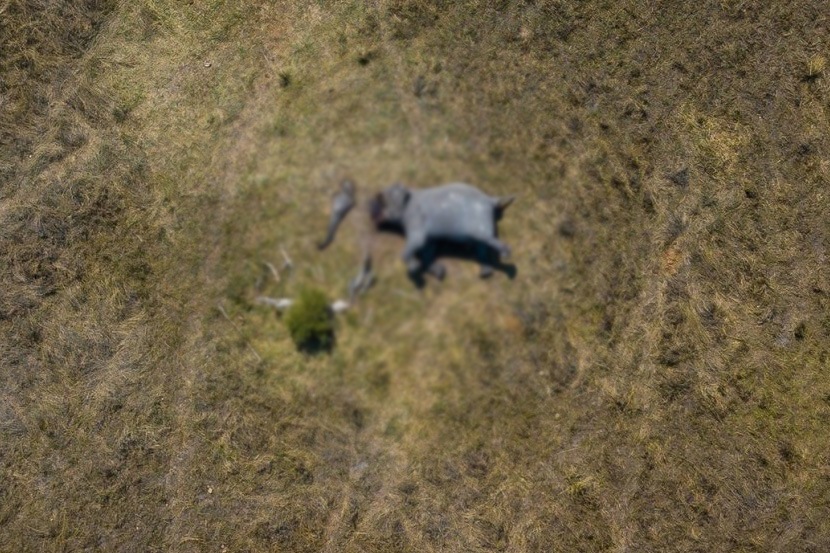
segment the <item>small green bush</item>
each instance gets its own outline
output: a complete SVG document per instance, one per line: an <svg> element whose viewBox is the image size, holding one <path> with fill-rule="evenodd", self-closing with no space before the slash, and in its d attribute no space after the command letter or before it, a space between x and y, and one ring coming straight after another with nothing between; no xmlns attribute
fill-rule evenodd
<svg viewBox="0 0 830 553"><path fill-rule="evenodd" d="M309 352L317 352L331 349L334 344L334 322L333 315L329 306L329 301L321 291L309 288L301 291L297 300L289 309L286 314L285 321L290 334L298 349Z"/></svg>

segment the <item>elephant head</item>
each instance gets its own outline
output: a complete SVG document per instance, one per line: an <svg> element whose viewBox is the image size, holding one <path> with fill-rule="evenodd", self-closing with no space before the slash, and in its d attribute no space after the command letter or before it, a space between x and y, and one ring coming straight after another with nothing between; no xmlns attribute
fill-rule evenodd
<svg viewBox="0 0 830 553"><path fill-rule="evenodd" d="M387 226L396 227L402 227L405 210L410 198L411 193L405 186L400 183L396 183L380 192L372 199L370 206L371 216L376 226L381 227Z"/></svg>

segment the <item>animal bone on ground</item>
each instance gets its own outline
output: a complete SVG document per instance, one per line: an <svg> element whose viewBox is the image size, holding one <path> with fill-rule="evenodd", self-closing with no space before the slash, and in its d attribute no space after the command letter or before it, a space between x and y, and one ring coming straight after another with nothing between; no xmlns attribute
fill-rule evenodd
<svg viewBox="0 0 830 553"><path fill-rule="evenodd" d="M260 296L255 299L258 304L270 306L275 308L280 313L284 312L294 304L294 300L290 298L273 298L265 296ZM329 305L329 307L333 313L341 313L350 307L350 302L341 299L337 299Z"/></svg>

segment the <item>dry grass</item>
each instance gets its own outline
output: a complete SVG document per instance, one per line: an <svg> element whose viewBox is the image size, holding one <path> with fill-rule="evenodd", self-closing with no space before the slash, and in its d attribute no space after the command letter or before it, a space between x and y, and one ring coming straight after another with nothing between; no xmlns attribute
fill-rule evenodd
<svg viewBox="0 0 830 553"><path fill-rule="evenodd" d="M824 551L830 549L830 430L830 314L827 75L828 27L821 2L766 3L517 2L231 2L0 0L0 421L0 551ZM379 282L339 324L336 349L328 356L298 354L281 320L252 301L256 295L289 296L308 285L341 297L360 257L364 231L354 213L325 255L315 250L329 193L345 174L366 192L399 179L423 186L451 179L469 180L496 194L519 194L502 223L502 235L513 247L519 275L480 282L472 265L452 263L447 281L418 292L405 278L395 237L379 237L374 244ZM283 247L296 266L276 281L263 262L280 267Z"/></svg>

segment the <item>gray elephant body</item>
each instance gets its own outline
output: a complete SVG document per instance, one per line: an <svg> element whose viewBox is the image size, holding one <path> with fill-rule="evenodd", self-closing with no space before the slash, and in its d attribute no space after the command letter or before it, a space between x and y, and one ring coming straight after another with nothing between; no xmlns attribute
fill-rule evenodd
<svg viewBox="0 0 830 553"><path fill-rule="evenodd" d="M406 237L406 244L402 256L410 273L422 268L416 256L419 256L428 268L434 258L435 241L447 241L474 244L480 252L479 260L482 265L482 277L492 273L492 268L484 260L486 256L484 250L491 248L497 251L502 259L509 257L510 248L497 238L496 224L502 212L512 201L513 197L502 198L490 196L473 186L465 183L452 183L427 189L409 189L397 183L378 194L372 204L373 217L377 225L400 225Z"/></svg>

